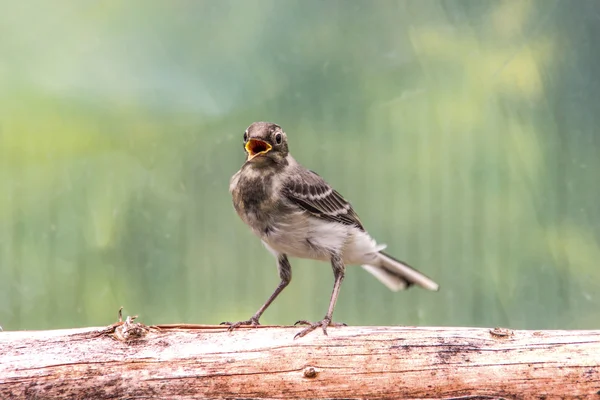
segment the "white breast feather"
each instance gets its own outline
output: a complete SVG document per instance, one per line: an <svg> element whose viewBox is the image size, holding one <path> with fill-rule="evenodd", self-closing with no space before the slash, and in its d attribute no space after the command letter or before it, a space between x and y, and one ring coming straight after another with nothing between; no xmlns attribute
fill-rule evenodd
<svg viewBox="0 0 600 400"><path fill-rule="evenodd" d="M312 217L307 217L304 212L298 212L289 216L275 225L269 235L262 238L264 243L272 253L286 254L293 257L330 261L331 254L343 254L344 264L363 264L375 261L377 252L385 248L385 245L379 245L365 232L356 227L326 221Z"/></svg>

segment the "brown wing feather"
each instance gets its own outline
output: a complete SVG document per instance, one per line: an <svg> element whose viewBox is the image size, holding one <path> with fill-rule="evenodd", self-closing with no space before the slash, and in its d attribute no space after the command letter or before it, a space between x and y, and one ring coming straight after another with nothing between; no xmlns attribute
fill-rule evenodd
<svg viewBox="0 0 600 400"><path fill-rule="evenodd" d="M346 201L341 194L336 191L317 174L312 171L307 170L303 170L293 176L288 182L284 189L284 193L288 199L306 211L319 218L348 225L352 225L364 230L361 222L349 202Z"/></svg>

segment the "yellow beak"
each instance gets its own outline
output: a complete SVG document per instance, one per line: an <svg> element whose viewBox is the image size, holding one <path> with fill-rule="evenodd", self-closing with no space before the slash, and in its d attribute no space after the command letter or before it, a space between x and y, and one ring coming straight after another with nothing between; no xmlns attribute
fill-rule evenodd
<svg viewBox="0 0 600 400"><path fill-rule="evenodd" d="M251 139L246 143L245 148L248 154L248 161L249 161L258 156L268 153L272 148L270 144L262 140L256 139Z"/></svg>

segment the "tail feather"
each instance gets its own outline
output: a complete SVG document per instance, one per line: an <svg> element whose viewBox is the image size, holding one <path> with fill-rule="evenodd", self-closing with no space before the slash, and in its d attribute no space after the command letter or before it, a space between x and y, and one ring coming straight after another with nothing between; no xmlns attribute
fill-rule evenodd
<svg viewBox="0 0 600 400"><path fill-rule="evenodd" d="M362 267L373 275L390 289L394 291L404 290L414 284L418 285L426 289L436 291L439 289L439 285L435 282L426 276L402 261L396 259L380 250L376 262L368 265L362 265Z"/></svg>

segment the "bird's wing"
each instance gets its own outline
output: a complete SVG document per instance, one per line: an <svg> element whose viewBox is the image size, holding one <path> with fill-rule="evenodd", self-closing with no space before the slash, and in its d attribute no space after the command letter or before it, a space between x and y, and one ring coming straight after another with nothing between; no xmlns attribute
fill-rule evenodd
<svg viewBox="0 0 600 400"><path fill-rule="evenodd" d="M299 170L289 178L285 185L283 191L286 197L291 201L307 212L318 218L347 225L352 225L364 230L361 222L350 204L322 178L317 174L309 170Z"/></svg>

